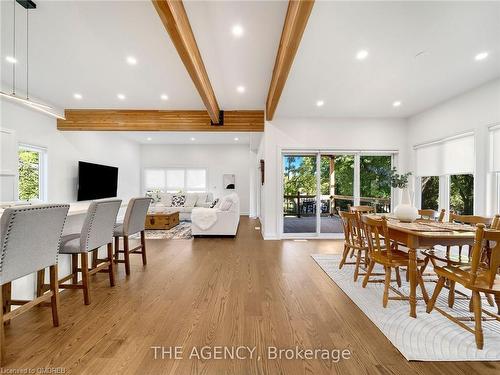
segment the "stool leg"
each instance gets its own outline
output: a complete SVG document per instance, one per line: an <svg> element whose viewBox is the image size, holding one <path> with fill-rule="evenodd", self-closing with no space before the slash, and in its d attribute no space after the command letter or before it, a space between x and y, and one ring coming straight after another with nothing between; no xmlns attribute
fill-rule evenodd
<svg viewBox="0 0 500 375"><path fill-rule="evenodd" d="M9 313L11 310L11 291L12 289L11 282L9 282L1 286L2 290L2 300L3 310L5 314ZM10 320L8 320L4 322L6 325L10 324Z"/></svg>
<svg viewBox="0 0 500 375"><path fill-rule="evenodd" d="M129 241L128 236L124 236L123 238L124 246L124 255L125 267L126 275L130 275L130 265L129 246Z"/></svg>
<svg viewBox="0 0 500 375"><path fill-rule="evenodd" d="M4 365L3 364L5 356L5 341L4 328L3 319L4 313L3 309L4 308L0 309L0 322L2 322L0 325L0 367ZM3 300L3 291L1 286L0 289L0 300Z"/></svg>
<svg viewBox="0 0 500 375"><path fill-rule="evenodd" d="M98 264L98 252L99 250L97 249L92 252L92 268L96 268Z"/></svg>
<svg viewBox="0 0 500 375"><path fill-rule="evenodd" d="M72 272L73 276L72 281L73 284L77 284L78 282L78 254L72 254L71 257Z"/></svg>
<svg viewBox="0 0 500 375"><path fill-rule="evenodd" d="M145 231L144 230L140 232L141 239L141 243L142 257L143 265L145 265L147 264L146 251Z"/></svg>
<svg viewBox="0 0 500 375"><path fill-rule="evenodd" d="M37 289L36 291L37 297L43 296L42 295L44 291L43 291L45 279L45 269L44 269L37 271Z"/></svg>
<svg viewBox="0 0 500 375"><path fill-rule="evenodd" d="M88 259L88 254L86 251L85 253L81 253L81 258L82 280L84 297L84 301L85 305L89 305L90 303L89 284L89 280Z"/></svg>
<svg viewBox="0 0 500 375"><path fill-rule="evenodd" d="M52 314L54 328L59 326L59 311L58 313L59 305L59 296L58 273L58 266L53 264L50 268L50 288L52 293L51 302Z"/></svg>
<svg viewBox="0 0 500 375"><path fill-rule="evenodd" d="M115 261L116 263L119 259L119 236L117 236L115 237L114 238L115 243L114 248L114 253Z"/></svg>
<svg viewBox="0 0 500 375"><path fill-rule="evenodd" d="M114 277L114 270L113 251L113 246L111 242L107 244L107 251L109 264L108 269L110 285L112 288L115 284Z"/></svg>

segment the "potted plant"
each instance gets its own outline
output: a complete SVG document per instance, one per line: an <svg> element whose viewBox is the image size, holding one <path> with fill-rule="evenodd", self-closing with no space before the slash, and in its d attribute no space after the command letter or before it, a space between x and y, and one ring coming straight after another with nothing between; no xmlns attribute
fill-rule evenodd
<svg viewBox="0 0 500 375"><path fill-rule="evenodd" d="M396 218L404 222L411 222L418 218L418 209L412 205L411 201L410 194L408 187L408 180L412 173L410 172L403 174L398 174L396 168L393 168L391 172L391 185L393 188L400 189L401 193L401 199L400 204L397 205L394 211Z"/></svg>

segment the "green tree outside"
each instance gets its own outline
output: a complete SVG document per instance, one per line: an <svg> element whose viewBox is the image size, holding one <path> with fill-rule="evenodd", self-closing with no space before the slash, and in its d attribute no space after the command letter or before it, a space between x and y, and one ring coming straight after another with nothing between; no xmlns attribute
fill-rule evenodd
<svg viewBox="0 0 500 375"><path fill-rule="evenodd" d="M39 153L37 152L26 150L19 150L18 156L19 158L19 200L27 200L40 198L39 183Z"/></svg>

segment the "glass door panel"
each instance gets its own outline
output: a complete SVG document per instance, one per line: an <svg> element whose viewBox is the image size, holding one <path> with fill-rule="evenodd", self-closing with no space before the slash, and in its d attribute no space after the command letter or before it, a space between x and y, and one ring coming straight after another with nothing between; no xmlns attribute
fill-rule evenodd
<svg viewBox="0 0 500 375"><path fill-rule="evenodd" d="M328 155L322 154L321 159L320 192L321 196L320 229L320 233L342 233L343 231L339 215L337 210L347 211L349 205L354 205L354 155Z"/></svg>
<svg viewBox="0 0 500 375"><path fill-rule="evenodd" d="M392 156L387 155L379 156L381 155L374 156L360 155L360 204L372 206L376 208L376 212L387 213L391 212L391 183L390 179L392 166Z"/></svg>
<svg viewBox="0 0 500 375"><path fill-rule="evenodd" d="M316 164L317 160L316 155L309 155L285 154L283 157L283 189L284 193L283 206L283 233L317 233L316 205L317 199L317 185Z"/></svg>
<svg viewBox="0 0 500 375"><path fill-rule="evenodd" d="M439 207L439 176L429 176L425 177L421 177L421 209L430 209L438 211Z"/></svg>
<svg viewBox="0 0 500 375"><path fill-rule="evenodd" d="M474 215L474 176L471 174L465 174L461 175L450 175L450 211L454 212L461 215Z"/></svg>

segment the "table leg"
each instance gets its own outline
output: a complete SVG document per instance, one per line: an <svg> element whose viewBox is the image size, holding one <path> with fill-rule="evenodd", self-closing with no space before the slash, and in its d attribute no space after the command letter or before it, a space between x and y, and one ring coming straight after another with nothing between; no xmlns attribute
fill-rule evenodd
<svg viewBox="0 0 500 375"><path fill-rule="evenodd" d="M409 257L409 273L410 293L409 297L410 307L410 316L416 319L416 303L417 303L416 299L417 277L416 273L417 263L416 248L410 248L408 253Z"/></svg>

